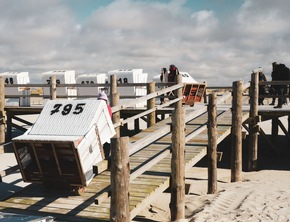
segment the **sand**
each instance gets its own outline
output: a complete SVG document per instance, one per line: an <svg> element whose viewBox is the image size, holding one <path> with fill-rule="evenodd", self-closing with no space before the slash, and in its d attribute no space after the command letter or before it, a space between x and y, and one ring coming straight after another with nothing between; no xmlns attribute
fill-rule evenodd
<svg viewBox="0 0 290 222"><path fill-rule="evenodd" d="M212 222L217 222L229 221L240 222L249 221L253 222L258 221L269 222L267 221L283 222L290 221L290 150L289 141L283 133L279 132L280 135L276 147L280 154L276 157L263 138L259 137L259 159L257 171L251 172L245 172L245 167L246 163L243 163L242 181L231 183L230 156L224 153L223 161L218 163L218 190L217 194L207 194L207 170L205 160L187 172L185 182L191 185L189 192L186 196L186 218L179 221ZM170 199L170 193L163 193L134 219L134 221L142 221L146 222L161 221L163 222L170 221L170 211L169 207ZM218 149L223 150L228 149L229 139L219 145ZM269 132L270 123L263 123L263 129L267 132ZM243 147L247 147L247 139L243 143ZM243 154L243 160L246 155L246 151Z"/></svg>

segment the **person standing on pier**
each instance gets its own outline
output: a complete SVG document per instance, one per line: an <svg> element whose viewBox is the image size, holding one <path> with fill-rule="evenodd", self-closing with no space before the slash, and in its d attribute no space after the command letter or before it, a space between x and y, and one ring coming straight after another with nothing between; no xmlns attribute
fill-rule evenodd
<svg viewBox="0 0 290 222"><path fill-rule="evenodd" d="M179 76L179 71L177 67L175 65L171 64L169 68L168 78L168 82L174 82L175 84L178 74ZM173 92L171 92L167 95L170 96L171 96L171 98L169 97L170 100L173 100L174 99L174 95Z"/></svg>
<svg viewBox="0 0 290 222"><path fill-rule="evenodd" d="M162 83L166 83L167 81L168 73L166 68L162 68L161 71L160 80ZM160 102L161 104L165 103L165 99L164 95L161 95L160 98ZM161 87L161 89L163 89L166 87Z"/></svg>
<svg viewBox="0 0 290 222"><path fill-rule="evenodd" d="M272 71L271 75L272 79L271 81L277 81L278 79L278 73L276 69L277 69L278 65L276 62L273 62L272 65ZM270 105L275 105L276 98L275 97L277 95L278 87L277 85L271 85L271 90L270 88L271 94L271 95L275 96L272 98L272 103L271 101Z"/></svg>
<svg viewBox="0 0 290 222"><path fill-rule="evenodd" d="M258 75L259 73L258 79L259 77L259 82L263 82L268 80L267 79L264 73L262 68L260 67L258 70ZM259 85L259 95L262 95L263 96L267 94L268 93L267 90L267 86L265 85ZM264 98L260 98L259 96L258 104L260 105L264 105L263 100L264 102Z"/></svg>
<svg viewBox="0 0 290 222"><path fill-rule="evenodd" d="M273 68L273 75L274 75L276 80L281 81L289 81L290 79L290 72L289 68L284 65L286 64L274 64ZM287 85L277 85L276 87L278 97L279 95L278 101L278 105L273 108L282 108L283 103L284 104L287 104L287 99L284 97L287 92Z"/></svg>

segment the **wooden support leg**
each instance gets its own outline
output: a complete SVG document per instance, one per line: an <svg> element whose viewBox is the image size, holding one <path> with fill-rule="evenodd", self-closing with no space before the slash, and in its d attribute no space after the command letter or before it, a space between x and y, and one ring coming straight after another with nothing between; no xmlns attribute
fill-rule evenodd
<svg viewBox="0 0 290 222"><path fill-rule="evenodd" d="M274 117L272 120L272 140L274 144L277 144L278 132L278 123L279 121L278 117Z"/></svg>

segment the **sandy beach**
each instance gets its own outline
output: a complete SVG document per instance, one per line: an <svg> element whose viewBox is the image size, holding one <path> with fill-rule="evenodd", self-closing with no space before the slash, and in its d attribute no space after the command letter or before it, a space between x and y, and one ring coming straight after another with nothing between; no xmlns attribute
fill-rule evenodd
<svg viewBox="0 0 290 222"><path fill-rule="evenodd" d="M289 162L290 152L289 141L283 133L279 132L280 136L278 141L277 148L279 152L279 156L275 156L263 138L259 137L259 155L258 170L253 172L247 172L244 169L246 165L245 161L247 153L243 151L243 165L242 182L230 183L231 176L229 152L224 152L223 160L218 163L218 192L215 196L207 194L207 174L206 161L204 160L196 166L186 173L186 183L191 185L189 192L186 196L186 219L181 221L199 222L210 221L220 222L231 221L239 222L246 221L254 222L259 221L267 222L274 221L285 222L290 220L290 160ZM134 221L145 221L149 222L158 221L170 221L170 211L169 207L170 199L170 193L163 193L141 213ZM227 139L219 145L218 149L224 151L229 149L230 140ZM271 128L270 122L265 122L260 124L268 134ZM243 142L244 151L247 147L247 139ZM286 118L281 121L286 122Z"/></svg>

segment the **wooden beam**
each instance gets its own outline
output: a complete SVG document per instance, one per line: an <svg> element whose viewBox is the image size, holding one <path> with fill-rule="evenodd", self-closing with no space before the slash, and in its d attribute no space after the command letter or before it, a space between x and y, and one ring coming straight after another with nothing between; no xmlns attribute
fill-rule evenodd
<svg viewBox="0 0 290 222"><path fill-rule="evenodd" d="M290 141L290 135L285 127L282 122L278 119L278 124L284 133L288 138Z"/></svg>
<svg viewBox="0 0 290 222"><path fill-rule="evenodd" d="M208 167L208 189L207 193L210 194L216 194L217 192L217 106L216 102L217 98L215 93L214 93L210 95L209 96L208 117L208 145L207 149Z"/></svg>

